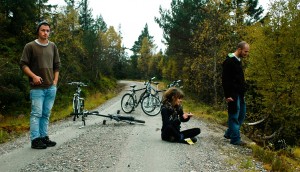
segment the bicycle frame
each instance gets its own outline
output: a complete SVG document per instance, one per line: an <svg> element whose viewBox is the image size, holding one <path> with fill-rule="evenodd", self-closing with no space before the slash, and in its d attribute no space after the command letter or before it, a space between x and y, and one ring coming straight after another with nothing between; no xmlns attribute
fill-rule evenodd
<svg viewBox="0 0 300 172"><path fill-rule="evenodd" d="M150 94L151 94L151 88L152 90L151 84L153 79L155 79L155 77L152 78L148 81L143 84L146 85L144 88L138 89L136 90L134 89L135 85L134 88L132 85L132 90L129 91L133 92L131 94L134 98L135 108L141 103L144 97ZM145 90L139 97L139 99L137 99L137 97L136 92L138 91L142 91L140 90Z"/></svg>
<svg viewBox="0 0 300 172"><path fill-rule="evenodd" d="M127 91L130 91L130 93L125 93L122 98L121 101L121 106L122 110L126 113L130 113L135 110L136 107L140 104L141 104L143 111L147 114L143 108L143 103L142 103L144 99L150 95L153 88L152 88L151 84L155 77L152 78L148 80L149 81L144 82L145 87L140 89L135 89L135 86L137 85L130 85L131 89ZM145 90L139 97L139 98L137 97L136 92L141 90Z"/></svg>
<svg viewBox="0 0 300 172"><path fill-rule="evenodd" d="M99 111L90 111L84 110L82 113L78 114L72 114L75 115L82 115L82 119L83 125L80 127L78 128L82 128L85 127L86 123L85 123L87 115L94 115L109 118L118 122L122 122L120 121L126 122L131 124L135 123L139 123L142 124L146 122L144 120L140 120L136 119L135 118L131 116L127 116L119 115L120 111L119 109L117 112L117 114L112 114L104 115L99 113ZM106 124L106 120L103 120L103 124L105 125Z"/></svg>
<svg viewBox="0 0 300 172"><path fill-rule="evenodd" d="M67 84L72 85L76 85L77 87L75 92L73 96L72 106L73 110L73 113L78 115L74 115L74 116L73 120L75 121L77 116L77 118L79 117L78 114L83 113L84 109L84 98L81 97L81 87L83 86L87 86L87 85L81 82L71 82Z"/></svg>

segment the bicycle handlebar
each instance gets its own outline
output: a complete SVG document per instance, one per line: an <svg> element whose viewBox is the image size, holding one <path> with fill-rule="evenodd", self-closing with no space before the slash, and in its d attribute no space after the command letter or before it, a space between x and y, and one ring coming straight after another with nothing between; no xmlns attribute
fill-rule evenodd
<svg viewBox="0 0 300 172"><path fill-rule="evenodd" d="M87 86L85 83L81 82L70 82L67 84L72 85L85 86Z"/></svg>

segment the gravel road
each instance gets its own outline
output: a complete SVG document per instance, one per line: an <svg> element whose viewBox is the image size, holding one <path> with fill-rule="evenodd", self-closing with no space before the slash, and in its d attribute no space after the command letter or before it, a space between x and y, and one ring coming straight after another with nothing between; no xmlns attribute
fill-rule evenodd
<svg viewBox="0 0 300 172"><path fill-rule="evenodd" d="M0 172L14 172L18 171L25 172L56 172L79 172L83 171L88 172L97 172L101 171L108 172L124 172L128 171L149 172L202 172L218 171L222 172L229 171L264 171L261 163L254 160L251 156L251 150L246 148L229 144L229 141L223 138L224 127L208 123L200 119L193 118L188 122L182 124L182 129L194 127L201 127L201 133L198 137L198 143L191 145L164 142L160 138L161 119L160 115L153 117L148 116L143 113L139 106L131 115L138 119L145 120L146 124L131 124L107 120L106 125L102 123L105 118L96 116L88 116L85 127L78 129L82 124L80 120L73 122L71 118L50 125L49 130L50 138L58 143L56 146L42 150L35 150L30 148L29 134L27 134L11 142L0 145ZM96 109L102 114L110 114L115 113L120 109L120 100L125 91L122 91L118 96L108 101ZM136 83L138 88L142 87L141 83ZM131 82L122 82L126 84L134 84Z"/></svg>

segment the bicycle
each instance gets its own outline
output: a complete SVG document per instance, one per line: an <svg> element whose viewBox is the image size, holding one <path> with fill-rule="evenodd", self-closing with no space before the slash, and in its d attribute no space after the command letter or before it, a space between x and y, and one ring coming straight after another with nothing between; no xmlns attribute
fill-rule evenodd
<svg viewBox="0 0 300 172"><path fill-rule="evenodd" d="M143 120L135 119L134 117L130 116L119 115L120 111L119 109L117 112L117 114L107 114L109 115L100 114L99 111L90 111L84 110L80 115L82 115L82 118L83 126L79 127L81 128L85 126L86 125L85 121L87 116L90 115L94 115L103 117L110 118L110 120L114 120L118 122L126 122L132 124L138 123L139 124L143 124L146 122ZM103 120L103 125L107 124L106 123L106 120ZM78 114L74 114L72 115L76 115ZM76 119L75 117L74 119Z"/></svg>
<svg viewBox="0 0 300 172"><path fill-rule="evenodd" d="M105 117L112 119L110 120L122 121L132 123L132 122L139 123L145 123L145 121L136 119L134 117L130 116L125 116L119 115L120 111L118 109L117 114L117 115L110 114L106 115L101 114L97 111L90 111L84 110L84 98L83 98L80 96L81 92L81 87L84 86L88 86L82 82L70 82L69 85L76 85L77 87L73 97L73 102L72 100L73 106L73 112L70 114L74 116L72 121L76 121L76 118L79 118L79 115L81 115L83 124L83 128L86 124L85 121L87 116L89 115L93 115ZM104 125L104 122L103 123Z"/></svg>
<svg viewBox="0 0 300 172"><path fill-rule="evenodd" d="M121 106L122 110L126 113L130 113L135 110L135 109L141 102L141 107L144 113L150 116L154 116L158 114L160 111L160 107L158 112L154 110L157 109L157 103L155 103L160 101L155 97L151 95L151 84L155 77L153 77L148 81L144 83L145 87L140 89L135 89L136 85L130 85L131 89L127 91L130 91L130 93L128 93L124 94L121 100ZM136 91L146 90L140 95L139 99L137 98Z"/></svg>
<svg viewBox="0 0 300 172"><path fill-rule="evenodd" d="M73 110L73 113L78 115L74 115L74 120L73 118L74 122L76 117L79 118L79 114L83 112L84 108L84 98L81 97L81 87L86 86L88 86L85 83L81 82L70 82L67 84L72 85L76 85L77 87L75 92L73 96L72 106Z"/></svg>
<svg viewBox="0 0 300 172"><path fill-rule="evenodd" d="M146 95L143 99L141 103L142 103L142 107L144 112L148 115L151 116L155 116L159 114L161 110L161 102L159 93L164 91L166 90L158 90L158 83L156 82L153 83L157 85L155 89L151 87L151 89L150 94ZM152 92L153 90L154 92L154 93Z"/></svg>
<svg viewBox="0 0 300 172"><path fill-rule="evenodd" d="M153 88L152 87L152 91L154 91L154 93L152 93L152 95L158 98L161 103L162 99L160 97L160 93L166 91L166 89L162 90L159 90L158 88L158 84L160 83L156 82L152 82L156 85L155 89Z"/></svg>

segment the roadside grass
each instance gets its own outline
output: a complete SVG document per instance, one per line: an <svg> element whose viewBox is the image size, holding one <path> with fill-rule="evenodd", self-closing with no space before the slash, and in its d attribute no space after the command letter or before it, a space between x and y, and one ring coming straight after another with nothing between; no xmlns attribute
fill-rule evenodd
<svg viewBox="0 0 300 172"><path fill-rule="evenodd" d="M29 122L30 112L26 112L25 114L15 115L5 115L5 116L0 114L0 143L4 143L12 140L29 131ZM94 92L93 94L89 95L87 94L85 98L85 109L90 110L94 109L108 100L116 96L118 92L118 88L115 90L113 90L106 93ZM67 99L71 101L62 105L61 103L55 104L53 108L51 113L50 122L53 122L63 120L69 117L70 117L70 113L72 112L72 104L71 99Z"/></svg>
<svg viewBox="0 0 300 172"><path fill-rule="evenodd" d="M259 146L254 144L249 146L252 150L252 154L254 158L264 163L264 168L269 171L273 171L290 172L300 171L300 147L290 148L285 149L287 150L272 151ZM184 110L192 112L194 116L208 121L214 123L226 126L227 120L227 111L221 111L211 106L205 105L207 104L200 103L189 96L186 95L183 102ZM249 160L242 163L242 168L248 169L252 167L253 163Z"/></svg>

